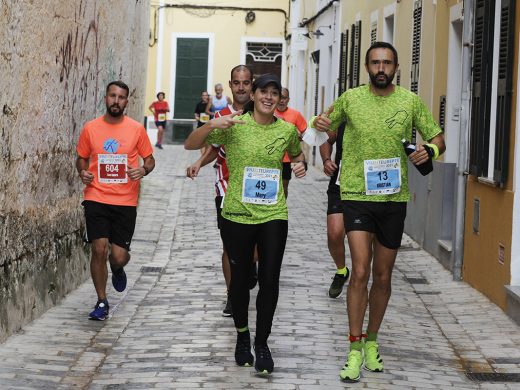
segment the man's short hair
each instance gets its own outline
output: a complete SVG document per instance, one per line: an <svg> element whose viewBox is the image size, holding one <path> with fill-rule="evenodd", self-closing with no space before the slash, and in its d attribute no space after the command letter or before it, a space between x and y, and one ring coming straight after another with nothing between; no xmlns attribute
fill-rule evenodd
<svg viewBox="0 0 520 390"><path fill-rule="evenodd" d="M383 48L391 50L394 56L394 64L397 65L399 64L398 59L398 55L396 50L393 45L387 42L380 41L376 41L369 47L366 53L365 60L365 65L368 65L369 58L369 54L371 50L379 48Z"/></svg>
<svg viewBox="0 0 520 390"><path fill-rule="evenodd" d="M239 65L238 65L233 68L232 69L230 75L230 80L233 80L233 76L234 72L242 71L246 71L249 72L251 82L252 80L253 82L253 74L250 68L245 65L241 64Z"/></svg>
<svg viewBox="0 0 520 390"><path fill-rule="evenodd" d="M126 85L123 81L117 80L119 81L113 81L108 84L106 88L106 93L108 96L108 92L110 88L110 87L114 85L120 88L125 90L127 93L127 98L129 95L129 88L127 84Z"/></svg>

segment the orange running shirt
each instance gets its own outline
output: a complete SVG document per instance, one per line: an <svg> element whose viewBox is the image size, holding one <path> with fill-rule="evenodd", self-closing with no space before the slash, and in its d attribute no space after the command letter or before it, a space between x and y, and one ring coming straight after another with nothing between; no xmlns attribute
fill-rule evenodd
<svg viewBox="0 0 520 390"><path fill-rule="evenodd" d="M89 160L89 171L95 175L91 184L84 187L84 199L112 205L137 206L140 181L132 181L126 174L126 166L134 168L139 166L139 156L143 158L152 155L153 149L145 129L140 123L126 116L120 124L110 124L106 122L103 116L87 123L81 132L77 149L78 156ZM102 164L97 164L100 158Z"/></svg>
<svg viewBox="0 0 520 390"><path fill-rule="evenodd" d="M297 128L301 135L307 128L307 122L299 111L287 107L286 111L279 111L277 108L275 111L275 116L287 122L294 124ZM283 159L283 162L290 162L290 159L287 152L286 152Z"/></svg>

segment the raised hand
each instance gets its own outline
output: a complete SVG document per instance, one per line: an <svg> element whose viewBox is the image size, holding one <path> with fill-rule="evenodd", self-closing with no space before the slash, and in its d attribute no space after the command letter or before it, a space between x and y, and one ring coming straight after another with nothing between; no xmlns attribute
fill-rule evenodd
<svg viewBox="0 0 520 390"><path fill-rule="evenodd" d="M235 116L240 115L242 114L242 110L241 110L231 114L212 119L211 121L214 128L226 129L236 124L245 124L245 122L241 120L234 119Z"/></svg>
<svg viewBox="0 0 520 390"><path fill-rule="evenodd" d="M330 128L331 120L329 119L329 115L334 111L334 107L332 104L327 111L326 113L323 113L315 119L314 124L314 128L319 131L325 132L329 130Z"/></svg>

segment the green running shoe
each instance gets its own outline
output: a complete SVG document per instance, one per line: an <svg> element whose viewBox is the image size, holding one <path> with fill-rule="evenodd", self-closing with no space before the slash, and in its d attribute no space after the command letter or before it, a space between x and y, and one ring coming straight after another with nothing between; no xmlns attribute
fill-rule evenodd
<svg viewBox="0 0 520 390"><path fill-rule="evenodd" d="M384 367L383 366L383 361L379 353L378 349L378 345L376 341L365 341L363 346L364 356L364 369L374 372L382 372Z"/></svg>
<svg viewBox="0 0 520 390"><path fill-rule="evenodd" d="M363 359L362 352L357 350L351 350L347 356L347 360L344 366L340 372L340 377L343 381L352 383L353 382L358 382L360 378L360 369L363 363Z"/></svg>

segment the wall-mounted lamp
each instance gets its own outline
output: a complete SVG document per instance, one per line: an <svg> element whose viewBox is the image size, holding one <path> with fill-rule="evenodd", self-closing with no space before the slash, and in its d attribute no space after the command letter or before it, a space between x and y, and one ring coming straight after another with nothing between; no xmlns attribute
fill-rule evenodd
<svg viewBox="0 0 520 390"><path fill-rule="evenodd" d="M245 17L245 22L248 24L253 23L256 17L255 11L254 13L251 9L251 11L248 11Z"/></svg>
<svg viewBox="0 0 520 390"><path fill-rule="evenodd" d="M323 26L319 26L315 32L314 35L320 37L318 36L322 36L325 34L319 29L322 28L327 28L331 29L333 27L330 25L327 25Z"/></svg>
<svg viewBox="0 0 520 390"><path fill-rule="evenodd" d="M327 28L331 29L332 26L330 25L326 26L319 26L316 31L310 31L302 35L309 39L311 39L312 35L313 35L317 38L319 38L321 36L326 35L319 29L322 28Z"/></svg>

